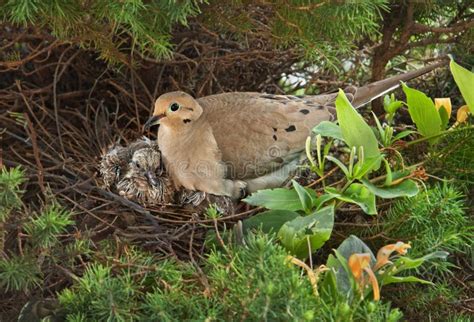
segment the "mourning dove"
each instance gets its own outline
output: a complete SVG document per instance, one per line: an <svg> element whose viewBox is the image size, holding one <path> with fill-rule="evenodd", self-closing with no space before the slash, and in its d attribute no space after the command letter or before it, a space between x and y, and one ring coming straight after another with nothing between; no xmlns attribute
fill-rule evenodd
<svg viewBox="0 0 474 322"><path fill-rule="evenodd" d="M183 187L190 190L197 190L213 194L239 198L245 188L249 192L281 185L296 168L298 161L305 146L305 141L314 126L323 121L335 120L335 111L334 104L337 94L310 96L274 95L249 92L236 92L213 95L195 99L186 93L178 91L161 95L155 102L153 115L145 125L145 129L159 123L158 142L166 168L176 187ZM345 90L347 97L356 108L397 87L399 83L420 76L446 63L441 62L417 70L376 82L360 88L350 87Z"/></svg>

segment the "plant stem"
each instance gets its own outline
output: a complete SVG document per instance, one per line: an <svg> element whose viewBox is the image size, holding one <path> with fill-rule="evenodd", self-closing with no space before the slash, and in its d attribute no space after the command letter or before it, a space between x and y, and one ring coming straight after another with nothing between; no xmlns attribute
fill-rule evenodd
<svg viewBox="0 0 474 322"><path fill-rule="evenodd" d="M407 142L405 146L410 146L419 143L435 138L442 136L446 134L454 133L466 130L473 130L474 128L474 126L468 126L470 127L465 127L454 129L449 129L441 132L435 135L421 138L413 141Z"/></svg>

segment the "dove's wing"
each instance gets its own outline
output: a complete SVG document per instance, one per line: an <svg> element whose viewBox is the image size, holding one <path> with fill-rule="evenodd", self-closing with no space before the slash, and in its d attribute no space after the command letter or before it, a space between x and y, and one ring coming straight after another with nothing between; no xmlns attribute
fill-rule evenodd
<svg viewBox="0 0 474 322"><path fill-rule="evenodd" d="M305 147L305 141L314 126L325 120L334 120L334 100L337 94L298 97L294 96L236 92L215 95L204 97L198 100L204 111L203 115L210 125L222 155L222 159L228 166L228 177L241 179L254 178L276 170L298 157Z"/></svg>

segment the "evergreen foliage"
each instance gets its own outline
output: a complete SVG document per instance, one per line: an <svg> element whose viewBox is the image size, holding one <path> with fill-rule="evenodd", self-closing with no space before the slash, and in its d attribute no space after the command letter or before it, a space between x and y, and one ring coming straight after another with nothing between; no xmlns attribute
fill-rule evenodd
<svg viewBox="0 0 474 322"><path fill-rule="evenodd" d="M0 2L0 19L7 22L51 30L52 34L59 39L98 49L102 57L108 60L126 62L126 56L122 53L137 51L146 56L161 58L169 58L172 52L172 28L177 25L188 25L189 19L204 11L202 19L206 25L231 37L243 39L250 34L257 33L269 39L278 47L297 47L303 50L308 59L328 63L334 61L338 55L352 51L354 42L365 37L376 37L381 11L387 10L387 0L365 0L342 3L322 1L309 2L300 0L284 1L278 0L260 7L244 1L212 1L190 0L180 1L164 0L148 2L140 0L117 1L99 0L90 3L79 1L53 1L11 0ZM217 15L227 19L216 19Z"/></svg>
<svg viewBox="0 0 474 322"><path fill-rule="evenodd" d="M7 259L4 258L0 259L0 286L6 291L12 290L17 291L27 291L33 288L41 285L40 271L32 256L18 256L14 255Z"/></svg>
<svg viewBox="0 0 474 322"><path fill-rule="evenodd" d="M472 224L469 217L465 211L465 197L455 186L448 184L438 184L414 197L406 199L396 202L387 215L383 229L384 233L389 235L393 238L412 241L412 255L417 256L429 251L444 250L450 253L462 252L474 239L474 232Z"/></svg>
<svg viewBox="0 0 474 322"><path fill-rule="evenodd" d="M33 244L37 247L51 248L58 243L58 235L61 233L66 231L66 227L74 223L71 219L72 213L55 204L48 207L25 225L25 231L30 235Z"/></svg>
<svg viewBox="0 0 474 322"><path fill-rule="evenodd" d="M372 235L382 234L394 240L409 240L412 246L410 253L414 257L422 255L427 252L443 250L449 252L451 260L447 261L434 261L424 266L422 276L426 279L436 282L453 274L456 268L452 259L456 256L469 256L474 238L474 227L472 219L466 206L466 198L460 188L448 183L435 185L418 194L417 196L396 201L391 208L385 215L380 225L368 227L358 234L363 235Z"/></svg>
<svg viewBox="0 0 474 322"><path fill-rule="evenodd" d="M474 130L472 129L466 128L466 130L453 133L446 136L437 146L431 147L428 159L427 168L436 175L450 180L454 180L456 184L463 186L469 190L474 187L474 149L469 147L474 147Z"/></svg>
<svg viewBox="0 0 474 322"><path fill-rule="evenodd" d="M391 309L387 303L378 303L367 301L352 306L343 298L334 299L334 303L326 303L314 296L311 285L308 280L302 277L299 269L287 261L287 252L271 240L264 236L251 236L246 246L229 246L227 253L213 251L204 262L203 276L190 264L173 261L165 261L155 262L149 254L144 254L133 248L128 250L128 255L114 261L110 256L108 264L93 264L88 267L85 273L73 287L62 291L59 297L68 321L110 320L173 321L236 320L258 321L262 320L283 321L293 320L306 321L353 319L363 321L369 320L378 321L382 320L397 321L401 316L400 311Z"/></svg>
<svg viewBox="0 0 474 322"><path fill-rule="evenodd" d="M3 168L1 169L0 178L0 222L6 221L10 212L14 209L20 208L22 204L21 199L23 192L20 187L25 180L24 173L21 168L17 167L18 168L9 168L11 169Z"/></svg>
<svg viewBox="0 0 474 322"><path fill-rule="evenodd" d="M125 63L125 56L120 53L120 49L137 50L144 54L149 54L160 58L169 57L171 52L170 33L172 26L176 23L186 25L188 17L198 14L203 1L196 0L174 1L170 0L150 1L135 0L119 1L100 0L91 2L77 1L54 1L12 0L0 2L0 19L26 26L33 26L50 30L53 35L62 40L74 42L82 46L95 48L99 50L103 58L110 60L121 60Z"/></svg>

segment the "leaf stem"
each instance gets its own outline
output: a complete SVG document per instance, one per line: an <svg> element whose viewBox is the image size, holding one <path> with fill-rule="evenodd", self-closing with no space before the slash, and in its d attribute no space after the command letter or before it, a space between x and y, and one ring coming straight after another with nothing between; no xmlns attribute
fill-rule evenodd
<svg viewBox="0 0 474 322"><path fill-rule="evenodd" d="M445 134L454 133L466 130L470 130L474 129L474 126L468 126L470 127L465 127L454 129L449 129L441 132L435 135L430 136L421 138L413 141L407 142L405 146L410 146L416 144L435 138L445 135Z"/></svg>

